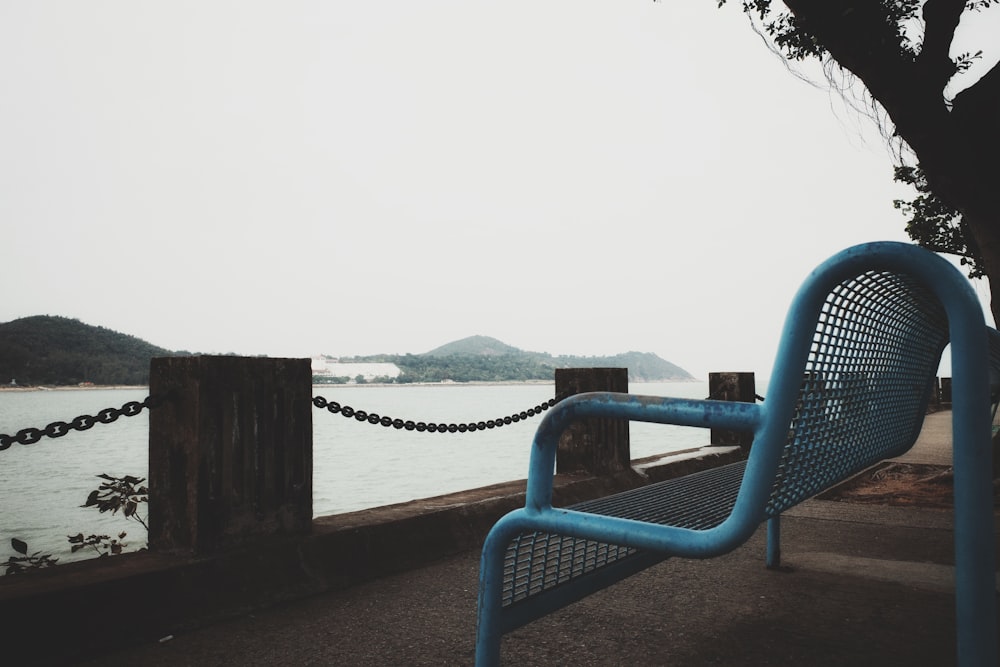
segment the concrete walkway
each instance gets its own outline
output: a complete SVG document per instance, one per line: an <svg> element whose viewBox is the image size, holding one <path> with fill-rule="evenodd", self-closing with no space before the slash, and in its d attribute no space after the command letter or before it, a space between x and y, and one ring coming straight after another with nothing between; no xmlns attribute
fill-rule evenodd
<svg viewBox="0 0 1000 667"><path fill-rule="evenodd" d="M912 448L904 455L893 460L907 463L951 466L952 462L951 433L951 410L946 410L928 414L925 418L920 435Z"/></svg>
<svg viewBox="0 0 1000 667"><path fill-rule="evenodd" d="M672 559L507 636L503 643L503 664L524 666L583 665L853 665L924 665L938 667L954 664L954 614L951 512L947 510L901 508L812 500L787 513L782 525L784 567L779 571L765 570L763 528L744 546L723 557L704 561ZM474 646L478 552L468 552L423 568L186 632L164 627L162 641L138 645L79 664L108 666L253 665L471 665ZM950 412L929 415L921 442L905 459L914 463L950 464Z"/></svg>

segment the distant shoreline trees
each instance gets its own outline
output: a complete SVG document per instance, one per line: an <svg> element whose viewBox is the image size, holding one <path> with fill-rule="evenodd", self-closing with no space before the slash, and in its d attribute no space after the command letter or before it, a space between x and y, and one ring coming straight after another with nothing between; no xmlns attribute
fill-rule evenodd
<svg viewBox="0 0 1000 667"><path fill-rule="evenodd" d="M402 371L397 378L369 378L360 383L389 383L402 384L452 382L517 382L552 381L555 368L610 367L623 367L628 369L629 381L688 381L694 379L689 373L654 354L633 352L608 357L554 356L540 353L518 351L504 354L432 354L381 355L353 359L358 362L394 363ZM351 380L346 377L316 376L317 383L343 384Z"/></svg>
<svg viewBox="0 0 1000 667"><path fill-rule="evenodd" d="M15 380L19 386L135 385L148 385L150 358L177 354L134 337L104 328L85 324L75 319L48 315L28 317L0 324L0 383L7 384Z"/></svg>

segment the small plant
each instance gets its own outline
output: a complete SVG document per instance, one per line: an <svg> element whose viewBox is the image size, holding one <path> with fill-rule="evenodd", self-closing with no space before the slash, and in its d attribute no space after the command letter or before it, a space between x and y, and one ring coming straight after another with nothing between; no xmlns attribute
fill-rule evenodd
<svg viewBox="0 0 1000 667"><path fill-rule="evenodd" d="M116 514L120 509L126 518L138 521L148 532L148 527L145 518L138 513L140 505L148 502L148 488L142 485L145 479L128 475L121 477L116 477L103 473L96 476L104 480L97 489L91 492L82 507L96 507L100 513L109 512ZM27 543L16 538L11 538L11 546L19 556L9 556L6 562L0 564L5 568L5 574L19 574L54 565L59 561L48 554L37 552L27 555ZM121 554L127 544L123 541L127 533L123 531L113 538L107 535L91 535L84 537L83 532L67 537L73 554L82 549L91 548L101 557Z"/></svg>
<svg viewBox="0 0 1000 667"><path fill-rule="evenodd" d="M148 488L144 486L137 486L146 480L128 475L119 478L103 473L97 476L105 480L96 490L90 493L85 504L80 507L89 507L96 506L100 513L111 511L112 515L121 510L126 518L135 520L148 530L145 520L137 512L139 505L148 502Z"/></svg>
<svg viewBox="0 0 1000 667"><path fill-rule="evenodd" d="M113 539L106 535L91 535L84 537L82 533L67 538L71 545L72 552L75 553L80 550L90 547L101 557L120 554L127 545L123 540L127 533L124 531L118 534L117 539Z"/></svg>
<svg viewBox="0 0 1000 667"><path fill-rule="evenodd" d="M21 556L9 556L6 562L2 564L5 568L5 574L17 574L32 570L48 567L56 564L59 559L52 558L50 554L43 554L39 552L35 552L29 555L27 554L28 548L26 542L13 537L11 540L11 548Z"/></svg>

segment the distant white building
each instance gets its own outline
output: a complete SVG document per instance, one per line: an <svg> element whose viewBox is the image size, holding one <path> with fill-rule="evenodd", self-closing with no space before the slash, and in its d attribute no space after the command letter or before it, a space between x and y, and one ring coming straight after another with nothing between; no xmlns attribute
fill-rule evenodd
<svg viewBox="0 0 1000 667"><path fill-rule="evenodd" d="M401 373L399 367L392 363L356 363L350 362L344 363L324 357L314 357L311 361L313 375L335 377L348 377L353 379L360 375L367 381L380 377L397 378Z"/></svg>

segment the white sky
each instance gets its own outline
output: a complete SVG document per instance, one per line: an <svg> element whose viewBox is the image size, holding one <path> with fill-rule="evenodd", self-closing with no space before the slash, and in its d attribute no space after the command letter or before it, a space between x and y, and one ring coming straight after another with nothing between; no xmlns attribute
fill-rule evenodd
<svg viewBox="0 0 1000 667"><path fill-rule="evenodd" d="M526 350L598 356L633 350L655 353L704 379L710 371L769 371L785 309L807 271L841 248L868 240L908 240L891 199L911 194L892 183L890 154L870 123L847 114L836 95L796 80L752 31L736 2L717 10L715 0L611 0L194 2L0 0L0 219L3 251L0 322L40 313L73 317L176 350L280 356L419 353L467 335L485 334Z"/></svg>

